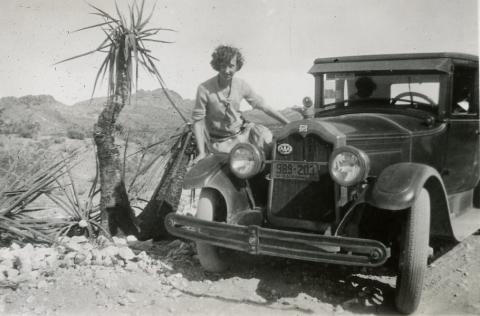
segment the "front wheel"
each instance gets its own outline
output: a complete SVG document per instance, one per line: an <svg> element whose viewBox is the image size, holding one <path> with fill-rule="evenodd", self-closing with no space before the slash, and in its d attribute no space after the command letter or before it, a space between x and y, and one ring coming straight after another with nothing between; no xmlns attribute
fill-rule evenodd
<svg viewBox="0 0 480 316"><path fill-rule="evenodd" d="M429 244L430 222L430 197L427 189L422 189L413 205L408 211L407 218L404 226L400 243L399 270L396 283L395 302L396 308L401 312L405 314L413 313L417 308L420 301L423 285L424 277L427 265Z"/></svg>
<svg viewBox="0 0 480 316"><path fill-rule="evenodd" d="M223 249L204 242L196 242L197 253L202 266L206 271L218 273L225 271L228 267L228 263L226 258L226 254L223 253ZM214 221L219 214L223 214L226 210L225 203L220 195L214 189L202 189L199 198L196 217L203 220Z"/></svg>

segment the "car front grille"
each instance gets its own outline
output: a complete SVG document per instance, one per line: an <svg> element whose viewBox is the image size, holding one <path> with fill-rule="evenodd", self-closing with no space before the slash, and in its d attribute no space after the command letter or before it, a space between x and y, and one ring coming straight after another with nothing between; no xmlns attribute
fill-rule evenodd
<svg viewBox="0 0 480 316"><path fill-rule="evenodd" d="M270 212L273 216L278 217L312 221L329 222L333 221L335 217L334 186L329 174L326 163L320 170L319 181L284 179L274 178L272 181ZM292 152L287 155L282 155L275 151L273 160L278 161L328 162L333 146L314 134L309 134L305 137L299 134L293 134L277 141L276 145L287 143L292 146Z"/></svg>

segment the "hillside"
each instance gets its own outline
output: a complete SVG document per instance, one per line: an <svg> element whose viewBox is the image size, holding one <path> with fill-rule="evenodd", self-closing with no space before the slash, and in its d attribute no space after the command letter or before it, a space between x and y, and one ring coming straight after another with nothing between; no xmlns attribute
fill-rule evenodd
<svg viewBox="0 0 480 316"><path fill-rule="evenodd" d="M99 115L106 101L106 97L95 98L91 100L87 100L71 105L66 105L56 100L51 95L28 95L21 97L8 97L0 98L0 117L2 124L2 134L15 133L15 127L23 126L27 129L35 129L40 135L65 135L68 130L77 130L86 134L90 132ZM119 118L119 124L124 128L138 132L151 132L159 135L174 130L182 125L183 121L171 105L161 89L150 91L141 90L132 95L131 102L122 111ZM185 116L189 119L194 101L182 98L177 92L169 90L169 94ZM245 117L251 121L271 126L279 124L259 110L245 111ZM287 109L282 112L292 120L301 118L298 112L291 109Z"/></svg>
<svg viewBox="0 0 480 316"><path fill-rule="evenodd" d="M77 129L88 133L97 119L106 99L105 97L83 101L70 106L59 102L49 95L30 95L21 97L5 97L0 99L0 112L4 127L25 124L32 126L38 126L38 133L45 135L57 134L62 135L69 129ZM144 130L154 130L171 129L180 126L182 122L180 117L168 102L162 90L158 89L153 91L140 91L132 96L131 104L127 105L121 113L119 121L122 126L135 131ZM178 106L188 117L192 102L184 99L173 91L169 91L172 98Z"/></svg>

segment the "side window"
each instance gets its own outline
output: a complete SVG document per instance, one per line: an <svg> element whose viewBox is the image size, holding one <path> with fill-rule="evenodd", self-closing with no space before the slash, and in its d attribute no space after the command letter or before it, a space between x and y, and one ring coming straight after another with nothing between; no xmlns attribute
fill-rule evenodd
<svg viewBox="0 0 480 316"><path fill-rule="evenodd" d="M451 112L453 116L476 115L478 112L478 99L474 96L479 92L475 90L477 78L477 70L472 68L462 67L456 67L453 82L453 88L452 97Z"/></svg>

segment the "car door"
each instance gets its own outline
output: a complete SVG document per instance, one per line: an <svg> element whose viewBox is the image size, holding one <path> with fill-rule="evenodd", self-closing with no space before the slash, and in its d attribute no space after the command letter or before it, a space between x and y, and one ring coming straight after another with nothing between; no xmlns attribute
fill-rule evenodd
<svg viewBox="0 0 480 316"><path fill-rule="evenodd" d="M479 180L480 174L479 158L480 144L479 129L480 131L479 121L478 68L456 67L453 79L453 88L451 97L451 101L448 108L448 132L446 153L445 168L441 171L448 195L469 190L475 187Z"/></svg>

